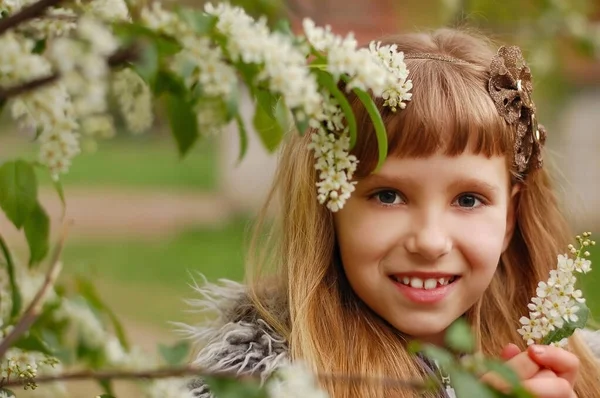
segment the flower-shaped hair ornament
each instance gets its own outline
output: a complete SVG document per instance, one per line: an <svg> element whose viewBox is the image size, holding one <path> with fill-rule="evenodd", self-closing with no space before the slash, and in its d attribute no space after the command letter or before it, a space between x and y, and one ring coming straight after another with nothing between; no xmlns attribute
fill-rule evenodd
<svg viewBox="0 0 600 398"><path fill-rule="evenodd" d="M518 172L524 175L530 170L542 167L543 163L541 149L546 139L546 132L543 126L537 123L535 106L532 100L532 93L533 87L530 69L524 60L520 49L515 46L504 46L499 48L497 55L493 57L490 67L490 78L488 88L491 97L500 115L510 124L516 124L517 130L514 146L514 161Z"/></svg>

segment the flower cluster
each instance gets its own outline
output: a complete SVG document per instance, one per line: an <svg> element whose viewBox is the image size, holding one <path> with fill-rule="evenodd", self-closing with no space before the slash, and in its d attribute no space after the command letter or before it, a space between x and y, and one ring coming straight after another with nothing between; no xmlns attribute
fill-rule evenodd
<svg viewBox="0 0 600 398"><path fill-rule="evenodd" d="M311 136L311 142L308 146L309 150L313 150L316 161L315 167L318 172L320 180L317 184L319 203L324 204L333 212L340 210L355 188L356 182L352 181L353 175L356 170L358 162L355 156L349 154L350 142L347 129L343 125L343 114L333 97L324 96L324 112L327 116L323 126L319 126Z"/></svg>
<svg viewBox="0 0 600 398"><path fill-rule="evenodd" d="M319 388L314 375L300 362L296 361L280 368L276 373L273 379L271 379L267 385L267 390L270 398L327 398L328 394Z"/></svg>
<svg viewBox="0 0 600 398"><path fill-rule="evenodd" d="M256 21L244 12L243 8L235 7L220 2L216 7L209 3L205 7L205 11L209 14L218 17L216 29L227 37L227 50L234 62L239 60L248 64L256 64L262 66L255 83L266 82L270 90L275 93L281 94L286 104L299 118L320 119L322 100L316 79L310 72L306 65L306 53L293 42L291 37L279 32L270 32L264 19Z"/></svg>
<svg viewBox="0 0 600 398"><path fill-rule="evenodd" d="M34 379L38 374L38 370L42 370L47 367L54 367L59 364L57 359L35 352L27 352L17 348L12 348L7 351L5 356L0 362L0 373L3 380L9 381L13 378L23 382L25 389L35 389L37 385Z"/></svg>
<svg viewBox="0 0 600 398"><path fill-rule="evenodd" d="M74 119L71 101L64 86L59 83L54 83L15 98L9 104L14 119L18 121L23 128L27 128L36 133L41 146L40 161L47 166L55 177L68 169L72 158L80 152L77 136L77 124ZM15 32L7 32L0 37L0 84L5 87L49 76L52 72L52 67L46 58L33 52L35 44L33 40L27 38Z"/></svg>
<svg viewBox="0 0 600 398"><path fill-rule="evenodd" d="M395 112L397 108L404 109L406 105L405 101L410 101L412 97L410 91L412 88L412 81L408 79L408 70L404 61L404 56L403 52L397 50L397 45L389 45L381 46L380 42L371 42L369 46L370 52L378 58L382 64L394 77L382 93L382 98L385 100L384 105L390 107Z"/></svg>
<svg viewBox="0 0 600 398"><path fill-rule="evenodd" d="M311 19L304 19L303 24L304 31L308 40L317 51L325 53L327 57L327 70L336 78L346 74L349 78L347 89L358 88L365 91L371 90L375 96L385 98L393 109L397 106L404 107L403 101L411 100L408 92L413 85L407 80L408 74L402 52L398 52L396 46L383 46L379 43L372 42L368 48L358 48L358 44L351 32L344 38L334 34L329 26L317 27Z"/></svg>
<svg viewBox="0 0 600 398"><path fill-rule="evenodd" d="M596 242L590 239L591 233L587 232L576 238L579 244L579 249L569 244L569 252L576 258L571 258L566 254L558 255L557 269L551 271L548 281L539 283L536 292L537 296L532 298L528 308L530 312L528 317L520 318L521 327L518 331L529 346L539 342L551 332L561 328L567 323L574 323L578 321L579 303L585 303L581 290L575 289L576 278L574 273L586 273L591 271L591 261L585 258L591 254L585 249ZM554 343L554 345L563 346L568 342L566 338Z"/></svg>
<svg viewBox="0 0 600 398"><path fill-rule="evenodd" d="M151 127L153 121L152 100L150 89L140 76L136 72L129 68L124 68L114 74L112 82L112 91L115 98L119 105L120 110L129 130L135 133L139 133L144 131Z"/></svg>
<svg viewBox="0 0 600 398"><path fill-rule="evenodd" d="M376 96L381 97L385 100L384 105L394 110L406 108L406 102L411 100L412 95L409 91L412 87L412 82L408 78L408 72L402 52L397 51L397 46L393 45L382 46L380 42L371 42L368 48L358 48L354 36L350 34L343 38L332 33L331 26L317 27L311 19L304 19L303 26L307 39L315 50L325 54L327 58L327 69L337 80L342 74L348 77L347 89L357 88L363 90L369 90ZM335 100L326 93L323 96L323 112L308 148L313 150L316 161L315 167L319 172L319 183L317 181L318 199L321 204L325 203L332 212L340 210L353 191L356 183L352 180L358 161L354 155L350 155L350 142L347 128L344 124L343 113Z"/></svg>

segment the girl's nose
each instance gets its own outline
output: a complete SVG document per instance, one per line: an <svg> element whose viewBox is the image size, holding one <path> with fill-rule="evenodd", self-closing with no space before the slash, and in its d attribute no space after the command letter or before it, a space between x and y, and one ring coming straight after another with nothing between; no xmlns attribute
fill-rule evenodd
<svg viewBox="0 0 600 398"><path fill-rule="evenodd" d="M418 223L415 223L413 230L405 242L405 246L408 252L412 254L419 255L429 261L433 261L449 253L452 248L452 240L445 231L440 222L433 219L429 219L424 223L419 226Z"/></svg>

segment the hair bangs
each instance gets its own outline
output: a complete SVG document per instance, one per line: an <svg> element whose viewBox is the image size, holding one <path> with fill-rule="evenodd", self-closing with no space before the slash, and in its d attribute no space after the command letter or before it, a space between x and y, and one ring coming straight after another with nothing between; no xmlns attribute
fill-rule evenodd
<svg viewBox="0 0 600 398"><path fill-rule="evenodd" d="M405 109L398 109L395 113L383 105L383 100L377 99L376 101L386 127L388 140L388 156L415 157L427 157L439 152L453 157L466 151L487 156L504 155L512 151L514 138L514 129L506 123L497 110L488 92L487 86L488 74L485 67L464 63L455 63L426 59L406 59L407 65L410 71L409 75L413 83L412 96ZM357 176L362 178L372 172L378 160L378 146L373 124L368 114L358 99L353 97L352 103L357 116L358 134L358 142L353 153L359 160Z"/></svg>

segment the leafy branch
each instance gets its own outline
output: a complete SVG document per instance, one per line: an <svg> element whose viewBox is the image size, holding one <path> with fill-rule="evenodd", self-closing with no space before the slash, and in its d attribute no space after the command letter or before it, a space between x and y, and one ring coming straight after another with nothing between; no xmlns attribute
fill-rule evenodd
<svg viewBox="0 0 600 398"><path fill-rule="evenodd" d="M46 274L44 282L27 308L13 329L0 343L0 358L4 357L7 351L17 339L27 332L42 312L45 297L48 292L54 285L62 268L60 259L67 236L68 228L66 223L54 253L51 259L50 266Z"/></svg>
<svg viewBox="0 0 600 398"><path fill-rule="evenodd" d="M11 29L16 27L25 22L43 15L48 8L55 6L64 0L41 0L24 7L16 13L0 20L0 35Z"/></svg>

